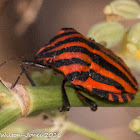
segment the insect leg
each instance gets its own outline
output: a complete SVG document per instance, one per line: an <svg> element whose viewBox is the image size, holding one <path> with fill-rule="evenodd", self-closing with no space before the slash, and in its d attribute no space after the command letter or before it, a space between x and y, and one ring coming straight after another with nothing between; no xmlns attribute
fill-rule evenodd
<svg viewBox="0 0 140 140"><path fill-rule="evenodd" d="M42 68L48 68L48 67L37 63L34 61L22 61L20 65L20 66L22 70L22 71L18 77L15 82L11 87L12 88L14 88L18 82L23 73L24 73L27 78L31 84L32 86L36 86L36 85L31 78L27 72L24 66L25 65L37 67Z"/></svg>
<svg viewBox="0 0 140 140"><path fill-rule="evenodd" d="M15 87L23 73L23 70L19 75L14 84L12 84L11 89Z"/></svg>
<svg viewBox="0 0 140 140"><path fill-rule="evenodd" d="M63 105L63 106L60 110L60 112L65 111L69 111L70 109L70 104L65 90L65 86L64 88L66 82L68 81L65 79L64 79L62 83L61 89L62 89Z"/></svg>
<svg viewBox="0 0 140 140"><path fill-rule="evenodd" d="M23 56L19 56L21 57L14 57L6 60L0 64L0 67L7 63L8 62L14 60L23 58Z"/></svg>
<svg viewBox="0 0 140 140"><path fill-rule="evenodd" d="M96 111L98 106L95 102L82 95L78 90L77 88L76 91L79 97L83 100L84 100L89 104L92 111Z"/></svg>
<svg viewBox="0 0 140 140"><path fill-rule="evenodd" d="M23 64L20 64L20 66L23 72L31 84L32 86L36 86L36 85L29 75L25 68Z"/></svg>
<svg viewBox="0 0 140 140"><path fill-rule="evenodd" d="M21 62L20 66L22 71L18 77L15 82L11 87L12 88L14 88L18 82L23 73L24 73L27 78L31 84L32 86L36 86L36 85L29 75L25 68L23 64Z"/></svg>

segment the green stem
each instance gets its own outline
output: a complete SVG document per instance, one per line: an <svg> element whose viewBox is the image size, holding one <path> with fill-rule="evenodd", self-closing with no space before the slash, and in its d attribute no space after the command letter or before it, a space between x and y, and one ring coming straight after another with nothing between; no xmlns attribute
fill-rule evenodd
<svg viewBox="0 0 140 140"><path fill-rule="evenodd" d="M1 129L13 122L22 117L22 114L21 109L19 105L19 104L15 98L10 92L4 85L1 81L0 84L0 129Z"/></svg>
<svg viewBox="0 0 140 140"><path fill-rule="evenodd" d="M62 136L65 132L70 131L75 132L79 134L83 135L91 139L96 140L108 140L108 139L102 136L101 136L98 134L92 131L86 129L71 122L72 121L67 120L65 115L61 115L60 117L59 115L53 118L53 126L46 129L45 130L45 131L50 132L59 132Z"/></svg>
<svg viewBox="0 0 140 140"><path fill-rule="evenodd" d="M31 113L37 110L56 109L60 107L62 107L63 103L62 95L61 90L61 86L59 85L47 85L49 86L35 87L29 87L31 86L26 87L27 91L28 92L31 99L31 108L30 113ZM126 103L118 103L105 100L101 99L102 98L97 98L93 96L91 96L85 92L81 92L83 95L89 98L97 103L99 107L140 107L140 92L138 92L134 100L130 102ZM71 107L85 107L90 106L87 104L78 97L75 91L76 90L71 87L66 87L66 90L68 98L70 102Z"/></svg>
<svg viewBox="0 0 140 140"><path fill-rule="evenodd" d="M26 86L27 87L21 86L17 86L16 90L17 92L15 97L15 94L16 93L13 94L14 91L10 91L12 90L6 88L4 84L1 81L0 84L0 129L4 128L7 125L13 122L19 118L23 116L27 116L28 115L32 116L37 114L38 113L46 111L51 112L56 109L58 110L58 108L62 107L63 103L62 95L61 91L61 87L60 85L56 85L40 86L36 87ZM100 98L96 98L93 96L91 96L85 92L80 92L84 95L92 100L94 100L99 106L104 107L108 107L106 106L113 107L120 107L118 106L127 107L136 107L140 106L140 92L136 94L136 98L132 101L127 103L116 103L104 100ZM74 88L68 86L67 85L66 90L71 107L85 107L90 106L87 104L79 98L75 92ZM17 95L18 97L17 99L16 97Z"/></svg>
<svg viewBox="0 0 140 140"><path fill-rule="evenodd" d="M108 139L103 137L99 135L94 132L88 130L77 125L72 123L73 122L68 121L70 122L66 122L68 123L67 129L68 131L72 131L80 134L88 137L94 140L108 140Z"/></svg>

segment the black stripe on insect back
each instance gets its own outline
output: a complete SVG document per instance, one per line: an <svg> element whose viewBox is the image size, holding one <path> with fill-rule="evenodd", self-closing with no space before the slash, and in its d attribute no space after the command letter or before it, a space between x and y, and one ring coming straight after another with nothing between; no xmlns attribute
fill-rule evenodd
<svg viewBox="0 0 140 140"><path fill-rule="evenodd" d="M119 99L117 95L112 94L112 97L114 101L119 102Z"/></svg>
<svg viewBox="0 0 140 140"><path fill-rule="evenodd" d="M90 68L89 74L92 79L98 82L103 83L109 85L111 85L117 88L118 89L122 90L123 93L125 93L124 87L120 84L114 80L110 78L104 76L91 69Z"/></svg>
<svg viewBox="0 0 140 140"><path fill-rule="evenodd" d="M82 38L84 37L72 37L67 39L66 39L62 41L60 41L55 44L56 48L60 46L61 45L63 45L67 43L75 42L79 42L84 43L89 46L89 47L93 49L100 50L99 47L92 42L88 41L89 40ZM79 34L79 33L78 32L78 34Z"/></svg>
<svg viewBox="0 0 140 140"><path fill-rule="evenodd" d="M79 80L82 81L86 81L87 80L89 76L89 72L88 71L84 72L85 71L79 71L81 72L75 71L77 72L73 72L67 75L66 76L69 81Z"/></svg>
<svg viewBox="0 0 140 140"><path fill-rule="evenodd" d="M51 46L46 48L45 49L46 52L51 50L55 48L55 46ZM43 52L43 51L42 50L42 52Z"/></svg>
<svg viewBox="0 0 140 140"><path fill-rule="evenodd" d="M88 40L83 38L84 37L73 37L69 38L64 40L65 41L60 41L54 45L58 46L62 45L66 43L75 42L79 42L84 43L89 46L89 47L93 49L100 50L98 46L94 43L89 41Z"/></svg>
<svg viewBox="0 0 140 140"><path fill-rule="evenodd" d="M57 67L58 68L62 66L67 66L73 64L79 64L83 65L90 66L90 63L87 62L81 59L77 58L74 58L70 59L63 59L55 61L53 61L54 68L55 67Z"/></svg>
<svg viewBox="0 0 140 140"><path fill-rule="evenodd" d="M126 96L125 95L121 95L124 102L128 102L128 100Z"/></svg>
<svg viewBox="0 0 140 140"><path fill-rule="evenodd" d="M94 55L90 57L94 59L91 59L97 64L101 66L107 70L110 71L116 75L120 77L126 81L128 83L129 83L130 86L135 90L137 90L133 84L123 72L122 72L114 66L102 58L100 55L96 54L91 54Z"/></svg>
<svg viewBox="0 0 140 140"><path fill-rule="evenodd" d="M73 31L69 32L68 32L60 34L59 35L54 37L54 38L51 39L49 43L51 43L57 39L63 37L68 36L66 35L78 34L76 31L71 32Z"/></svg>
<svg viewBox="0 0 140 140"><path fill-rule="evenodd" d="M43 58L41 57L43 56L47 53L46 52L55 48L57 48L55 46L51 46L44 49L44 50L38 53L35 57L35 59ZM48 45L47 43L46 47Z"/></svg>
<svg viewBox="0 0 140 140"><path fill-rule="evenodd" d="M132 101L134 99L134 95L130 93L128 93L129 96Z"/></svg>
<svg viewBox="0 0 140 140"><path fill-rule="evenodd" d="M60 30L76 30L73 28L63 28Z"/></svg>
<svg viewBox="0 0 140 140"><path fill-rule="evenodd" d="M92 90L92 94L93 93L97 95L106 99L108 99L109 96L108 95L109 92L101 89L95 88L93 88Z"/></svg>
<svg viewBox="0 0 140 140"><path fill-rule="evenodd" d="M64 52L78 52L87 54L89 57L91 53L85 48L80 46L69 46L71 47L67 47L60 50L54 51L47 53L43 56L41 56L45 58L46 57L52 57L62 54Z"/></svg>

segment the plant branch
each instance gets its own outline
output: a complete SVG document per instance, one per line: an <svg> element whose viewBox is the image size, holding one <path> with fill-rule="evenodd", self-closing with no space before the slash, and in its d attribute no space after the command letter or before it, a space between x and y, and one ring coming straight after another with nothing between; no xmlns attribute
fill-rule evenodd
<svg viewBox="0 0 140 140"><path fill-rule="evenodd" d="M63 103L63 101L61 91L61 87L60 85L56 85L38 86L36 87L17 85L12 91L9 87L12 85L10 83L9 85L4 82L0 81L0 129L4 128L7 125L24 116L31 116L37 114L41 112L58 110L58 108L62 107ZM140 91L136 96L136 98L132 101L128 103L122 104L103 100L100 98L96 98L87 94L88 93L82 92L80 92L84 95L94 101L97 102L100 107L116 107L120 106L125 107L136 107L140 106ZM88 105L83 101L79 98L75 92L74 88L68 86L67 85L66 90L71 107L87 107Z"/></svg>
<svg viewBox="0 0 140 140"><path fill-rule="evenodd" d="M108 139L101 136L93 132L88 130L73 123L69 121L67 123L68 127L67 130L75 132L88 137L91 139L96 140L108 140Z"/></svg>

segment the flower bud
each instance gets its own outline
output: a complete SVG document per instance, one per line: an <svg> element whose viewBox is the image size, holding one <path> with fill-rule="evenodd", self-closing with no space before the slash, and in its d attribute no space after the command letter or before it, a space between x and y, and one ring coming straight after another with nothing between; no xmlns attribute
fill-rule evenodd
<svg viewBox="0 0 140 140"><path fill-rule="evenodd" d="M108 48L116 45L121 41L125 32L125 31L124 27L120 24L116 22L101 22L101 23L94 25L89 31L87 37L90 38L94 39L96 42L102 44L102 45L106 44L106 48L107 46ZM101 43L103 42L104 44Z"/></svg>
<svg viewBox="0 0 140 140"><path fill-rule="evenodd" d="M112 2L104 8L104 13L107 17L107 20L110 21L115 21L123 19L139 19L140 17L140 6L135 1L127 0L115 0Z"/></svg>
<svg viewBox="0 0 140 140"><path fill-rule="evenodd" d="M129 126L130 129L138 134L140 134L140 116L135 119L133 120L132 121Z"/></svg>

